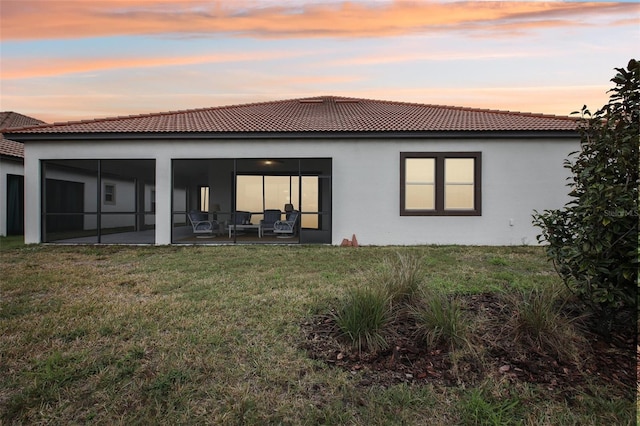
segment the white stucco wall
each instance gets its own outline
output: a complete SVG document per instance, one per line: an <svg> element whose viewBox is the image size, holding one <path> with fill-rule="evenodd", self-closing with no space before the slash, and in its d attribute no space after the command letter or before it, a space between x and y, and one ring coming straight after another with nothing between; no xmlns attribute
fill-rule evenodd
<svg viewBox="0 0 640 426"><path fill-rule="evenodd" d="M0 159L0 236L7 236L7 175L13 175L24 176L24 169L21 161L17 161L4 159Z"/></svg>
<svg viewBox="0 0 640 426"><path fill-rule="evenodd" d="M473 245L503 245L536 244L535 238L539 231L530 224L533 211L561 207L568 201L566 182L569 173L562 165L570 152L579 149L579 140L503 139L499 140L479 139L452 140L378 139L356 141L331 139L327 140L269 140L195 141L173 140L136 142L128 141L90 143L26 142L25 185L26 208L25 239L27 243L39 243L39 164L41 159L113 159L156 158L156 244L169 244L171 232L171 160L201 158L333 158L332 243L337 244L356 233L359 243L367 245L464 244ZM482 216L434 217L408 217L399 215L400 152L421 152L478 151L482 153Z"/></svg>

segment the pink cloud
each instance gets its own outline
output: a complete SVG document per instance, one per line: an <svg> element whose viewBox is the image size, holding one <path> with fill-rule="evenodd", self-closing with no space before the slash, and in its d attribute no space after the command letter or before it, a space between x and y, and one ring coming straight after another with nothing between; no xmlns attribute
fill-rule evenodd
<svg viewBox="0 0 640 426"><path fill-rule="evenodd" d="M121 35L178 34L193 34L200 35L226 33L255 37L352 37L389 36L446 29L457 29L508 32L562 25L585 25L588 21L608 19L612 25L625 24L624 18L640 14L640 5L631 3L529 2L439 2L433 1L411 2L407 1L317 4L265 6L258 2L236 1L232 2L191 0L177 1L115 0L106 2L22 0L3 3L2 24L2 39L7 40L54 38L75 38Z"/></svg>
<svg viewBox="0 0 640 426"><path fill-rule="evenodd" d="M145 57L113 57L91 58L52 58L30 59L16 59L3 63L1 76L3 80L44 77L48 77L76 73L92 72L117 69L145 68L229 62L259 61L281 59L304 55L306 53L274 51L272 52L253 52L187 56Z"/></svg>
<svg viewBox="0 0 640 426"><path fill-rule="evenodd" d="M448 51L440 49L440 50L424 53L419 51L407 53L400 53L385 51L374 54L355 56L349 58L333 60L329 62L332 65L345 66L364 65L389 64L407 62L432 61L442 62L460 60L470 61L475 60L484 60L506 58L528 58L540 55L549 55L549 51L541 49L533 49L525 51L514 51L512 50L503 52L493 51L476 51L464 50Z"/></svg>

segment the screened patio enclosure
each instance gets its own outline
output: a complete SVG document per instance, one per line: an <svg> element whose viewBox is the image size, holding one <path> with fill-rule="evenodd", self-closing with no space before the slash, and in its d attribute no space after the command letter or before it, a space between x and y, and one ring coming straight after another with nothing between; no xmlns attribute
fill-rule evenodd
<svg viewBox="0 0 640 426"><path fill-rule="evenodd" d="M42 173L42 206L41 229L43 242L104 244L155 244L155 160L103 160L45 160L41 161Z"/></svg>
<svg viewBox="0 0 640 426"><path fill-rule="evenodd" d="M173 159L172 164L173 191L172 196L172 243L181 244L288 243L331 243L331 176L332 160L327 158L306 158L302 159L288 158L244 159ZM286 209L292 209L300 212L294 234L279 235L260 226L266 210L281 210L280 220L287 220ZM188 212L202 212L217 227L210 235L194 235L188 216Z"/></svg>

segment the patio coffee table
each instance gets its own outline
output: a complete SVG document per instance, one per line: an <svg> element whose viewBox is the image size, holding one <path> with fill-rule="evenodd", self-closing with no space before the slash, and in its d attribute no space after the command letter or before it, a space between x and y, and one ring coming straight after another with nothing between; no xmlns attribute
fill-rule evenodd
<svg viewBox="0 0 640 426"><path fill-rule="evenodd" d="M254 229L258 231L258 237L261 238L261 232L260 225L258 224L238 224L234 225L229 225L228 229L229 231L229 238L233 237L232 236L232 232L234 231L234 229L237 231L243 230Z"/></svg>

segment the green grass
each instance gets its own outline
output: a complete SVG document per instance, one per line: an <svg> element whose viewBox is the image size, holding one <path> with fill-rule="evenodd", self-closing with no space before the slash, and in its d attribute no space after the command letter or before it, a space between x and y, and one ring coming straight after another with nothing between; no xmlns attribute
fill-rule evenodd
<svg viewBox="0 0 640 426"><path fill-rule="evenodd" d="M520 423L521 419L517 411L521 403L518 397L508 397L496 398L481 388L475 388L466 393L461 399L458 404L461 414L460 424L465 425L499 426Z"/></svg>
<svg viewBox="0 0 640 426"><path fill-rule="evenodd" d="M440 388L433 385L398 385L387 388L359 386L356 374L310 359L300 347L303 337L300 324L314 314L325 313L343 301L359 276L384 269L384 260L401 252L419 258L430 284L449 293L506 292L545 287L559 280L539 247L361 247L357 249L306 246L174 247L12 246L3 238L0 244L0 424L291 424L298 425L331 424L379 425L398 424L479 424L478 419L495 419L506 424L634 424L636 404L596 385L586 393L575 392L569 404L563 394L533 384L490 382L476 388Z"/></svg>
<svg viewBox="0 0 640 426"><path fill-rule="evenodd" d="M8 236L0 237L0 251L2 251L24 246L24 236L19 235L17 236Z"/></svg>

